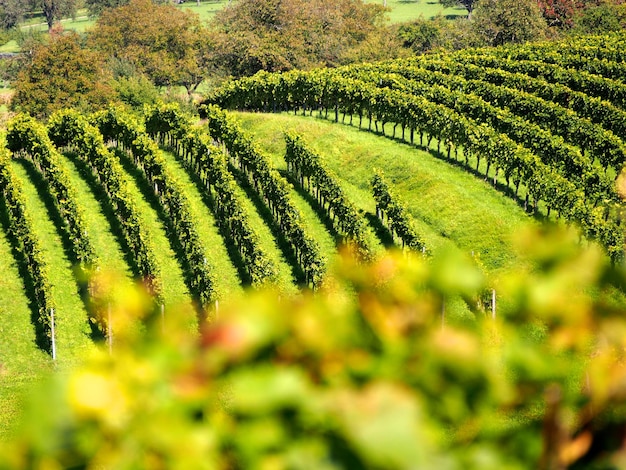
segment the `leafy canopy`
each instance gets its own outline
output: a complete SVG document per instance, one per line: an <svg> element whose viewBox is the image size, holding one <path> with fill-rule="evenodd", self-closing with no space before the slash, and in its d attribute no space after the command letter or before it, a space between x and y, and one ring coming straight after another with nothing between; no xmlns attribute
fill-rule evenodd
<svg viewBox="0 0 626 470"><path fill-rule="evenodd" d="M171 5L157 5L148 0L133 0L127 5L103 11L89 37L89 45L109 57L131 64L138 73L146 75L157 86L183 85L189 92L194 90L210 71L209 61L210 55L209 44L206 39L207 33L197 16L180 10Z"/></svg>
<svg viewBox="0 0 626 470"><path fill-rule="evenodd" d="M76 107L85 111L104 106L111 97L112 92L108 84L108 77L101 55L81 46L79 36L75 33L65 33L53 30L48 44L34 44L26 64L18 74L17 79L14 83L15 94L11 102L12 109L22 111L37 117L45 117L57 110L67 107Z"/></svg>
<svg viewBox="0 0 626 470"><path fill-rule="evenodd" d="M229 5L215 15L212 25L216 32L214 37L216 60L234 76L251 75L260 70L283 71L295 68L308 69L317 66L335 66L346 62L352 50L382 28L385 10L379 5L367 4L357 0L240 0Z"/></svg>

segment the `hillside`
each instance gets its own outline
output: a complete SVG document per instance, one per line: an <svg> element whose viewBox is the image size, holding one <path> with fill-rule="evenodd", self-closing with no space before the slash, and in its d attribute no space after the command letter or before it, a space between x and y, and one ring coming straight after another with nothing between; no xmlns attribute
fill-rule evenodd
<svg viewBox="0 0 626 470"><path fill-rule="evenodd" d="M527 391L524 373L540 384L532 398L537 400L553 380L571 395L587 393L573 383L587 359L591 340L580 332L586 328L601 336L611 327L593 316L596 308L612 320L623 312L624 206L616 184L626 160L626 35L619 34L516 47L483 49L332 69L259 75L227 83L205 99L198 116L187 114L172 104L146 107L142 115L116 106L90 116L65 109L44 122L20 115L9 122L0 157L0 264L7 269L0 281L0 406L0 436L9 436L26 391L56 370L70 374L100 346L113 352L107 364L116 364L116 349L132 357L134 343L146 332L172 333L171 343L221 342L224 336L198 336L247 299L284 328L294 328L323 352L339 346L306 336L297 318L275 318L276 312L299 311L311 302L333 303L353 316L367 311L362 339L336 340L391 361L379 369L403 381L404 367L413 367L403 333L419 327L402 319L406 312L427 311L427 336L436 348L484 349L507 379L500 383L477 357L471 356L481 378L454 369L452 382L462 388L464 379L489 390L500 408L487 411L499 430L541 425L544 409L528 403L517 415L504 388L511 386L520 396ZM318 364L288 341L275 351L260 344L258 360L283 364L300 359ZM387 252L401 253L397 266L411 281L358 278L360 272L384 272ZM577 244L531 235L555 226L576 232ZM471 435L468 398L439 423L462 421ZM379 377L360 363L356 351L348 381ZM261 322L249 329L280 344L283 332ZM332 384L332 360L326 357L310 377L322 376ZM552 367L539 367L541 355L548 356L555 349ZM427 385L410 383L406 387L437 396ZM270 287L274 290L261 301L246 291L261 292ZM496 316L498 310L497 333L483 321ZM322 318L335 307L314 305ZM608 343L618 348L621 340L609 335ZM557 364L573 376L558 375ZM450 327L451 338L436 335ZM372 330L381 337L369 343ZM505 355L490 356L499 347ZM580 245L592 250L579 255Z"/></svg>

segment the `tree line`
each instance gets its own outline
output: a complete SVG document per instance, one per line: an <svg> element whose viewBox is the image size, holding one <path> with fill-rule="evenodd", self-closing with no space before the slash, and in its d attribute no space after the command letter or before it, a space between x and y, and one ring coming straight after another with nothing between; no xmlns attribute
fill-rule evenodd
<svg viewBox="0 0 626 470"><path fill-rule="evenodd" d="M365 4L360 0L240 0L230 2L208 22L166 0L2 0L0 4L0 30L13 32L21 44L21 53L17 59L0 61L0 73L15 91L10 104L12 109L43 118L64 107L72 107L87 111L104 108L109 102L122 102L141 109L144 103L155 104L165 91L179 99L178 90L183 90L183 101L189 101L202 88L211 88L227 79L252 75L262 70L274 72L346 65L351 63L407 57L429 51L456 49L472 46L494 45L557 37L572 31L603 31L621 29L626 22L626 7L607 1L603 3L583 2L575 14L550 22L546 17L554 6L532 0L492 0L464 1L459 4L468 10L468 18L421 20L398 24L386 24L386 9L378 2ZM94 26L84 33L64 32L59 19L76 15L80 6L96 19ZM37 16L48 24L50 34L20 33L20 21ZM603 19L610 17L615 24L594 23L577 29L576 25L598 9L604 9ZM447 5L457 0L440 0Z"/></svg>

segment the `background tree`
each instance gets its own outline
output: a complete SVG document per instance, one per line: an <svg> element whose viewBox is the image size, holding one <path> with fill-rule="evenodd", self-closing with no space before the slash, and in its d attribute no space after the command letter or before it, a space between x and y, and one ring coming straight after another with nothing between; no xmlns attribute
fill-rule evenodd
<svg viewBox="0 0 626 470"><path fill-rule="evenodd" d="M0 0L0 28L7 30L13 28L21 21L26 10L26 6L22 0Z"/></svg>
<svg viewBox="0 0 626 470"><path fill-rule="evenodd" d="M549 26L553 27L569 29L573 26L575 14L580 7L580 2L576 0L539 0L539 6Z"/></svg>
<svg viewBox="0 0 626 470"><path fill-rule="evenodd" d="M195 90L210 71L209 58L211 51L207 41L207 32L196 15L178 9L171 5L157 5L148 0L132 0L129 4L103 11L89 37L89 45L109 57L132 65L138 74L145 74L157 86L182 85L190 93Z"/></svg>
<svg viewBox="0 0 626 470"><path fill-rule="evenodd" d="M460 6L464 8L469 12L467 18L471 20L472 13L476 4L477 0L440 0L440 2L444 7L449 8L456 7Z"/></svg>
<svg viewBox="0 0 626 470"><path fill-rule="evenodd" d="M215 15L212 25L215 31L214 38L217 59L232 75L239 76L252 74L260 70L281 71L296 68L306 69L317 66L335 66L354 59L354 50L369 37L384 29L384 9L381 5L365 4L358 0L240 0L227 6ZM379 52L384 52L382 45Z"/></svg>
<svg viewBox="0 0 626 470"><path fill-rule="evenodd" d="M36 5L41 8L49 30L53 27L54 23L61 20L63 18L75 16L78 6L78 0L40 0Z"/></svg>
<svg viewBox="0 0 626 470"><path fill-rule="evenodd" d="M13 110L26 112L37 117L45 117L56 110L67 107L73 107L90 112L96 108L104 106L113 96L112 90L108 84L110 77L106 71L101 56L95 52L81 47L79 36L75 33L63 33L53 30L48 44L35 44L14 84L15 93L10 105Z"/></svg>
<svg viewBox="0 0 626 470"><path fill-rule="evenodd" d="M598 34L621 31L626 27L626 4L610 1L602 0L595 4L587 5L585 9L578 10L575 19L574 32L578 34Z"/></svg>
<svg viewBox="0 0 626 470"><path fill-rule="evenodd" d="M472 28L478 39L488 45L496 46L508 43L521 43L533 40L539 40L545 38L547 30L547 25L536 0L479 0L474 11L474 19L472 23Z"/></svg>
<svg viewBox="0 0 626 470"><path fill-rule="evenodd" d="M421 18L410 23L401 24L398 28L398 35L403 43L403 47L408 48L418 54L424 53L433 49L439 45L441 41L442 29L441 20L433 20Z"/></svg>

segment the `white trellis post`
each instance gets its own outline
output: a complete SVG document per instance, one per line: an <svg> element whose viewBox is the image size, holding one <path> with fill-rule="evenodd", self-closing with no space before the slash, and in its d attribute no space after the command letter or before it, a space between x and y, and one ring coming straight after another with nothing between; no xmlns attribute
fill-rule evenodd
<svg viewBox="0 0 626 470"><path fill-rule="evenodd" d="M161 323L162 331L164 334L165 330L165 318L164 309L164 305L162 302L160 310L161 312Z"/></svg>
<svg viewBox="0 0 626 470"><path fill-rule="evenodd" d="M109 354L112 354L112 342L113 340L112 335L111 314L111 306L109 302L108 306L107 317L107 338Z"/></svg>
<svg viewBox="0 0 626 470"><path fill-rule="evenodd" d="M494 319L495 321L496 315L496 293L495 289L492 289L492 303L491 307L492 311L492 319Z"/></svg>
<svg viewBox="0 0 626 470"><path fill-rule="evenodd" d="M445 325L445 298L442 298L442 302L441 321L441 328L443 329Z"/></svg>
<svg viewBox="0 0 626 470"><path fill-rule="evenodd" d="M51 308L51 337L52 357L53 361L56 361L56 350L55 329L55 325L54 308Z"/></svg>

